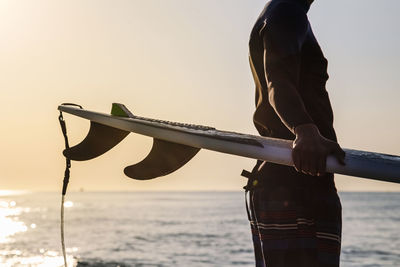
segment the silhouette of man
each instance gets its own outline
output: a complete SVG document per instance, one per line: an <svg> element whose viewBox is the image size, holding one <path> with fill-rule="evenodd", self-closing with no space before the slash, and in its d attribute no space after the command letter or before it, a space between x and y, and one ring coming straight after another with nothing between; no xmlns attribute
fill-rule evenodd
<svg viewBox="0 0 400 267"><path fill-rule="evenodd" d="M249 45L250 51L249 55L251 68L256 86L256 108L253 119L256 128L262 136L294 140L292 157L296 168L264 162L257 164L252 179L258 181L250 189L251 226L257 267L268 266L268 267L285 266L290 267L339 266L341 235L341 204L335 187L333 174L325 172L327 155L334 154L340 163L344 164L344 153L338 144L333 126L333 113L325 84L329 77L327 73L327 62L313 33L307 15L308 11L313 0L273 0L268 2L257 20L251 33Z"/></svg>

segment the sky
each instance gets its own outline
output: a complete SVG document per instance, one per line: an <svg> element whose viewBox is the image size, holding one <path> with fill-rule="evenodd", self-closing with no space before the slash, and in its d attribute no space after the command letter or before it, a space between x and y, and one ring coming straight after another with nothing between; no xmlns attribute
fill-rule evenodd
<svg viewBox="0 0 400 267"><path fill-rule="evenodd" d="M208 125L224 130L256 134L252 121L254 106L254 86L248 64L248 38L253 24L266 1L226 0L133 0L129 1L83 0L62 1L50 0L0 0L0 119L1 123L0 156L0 190L61 191L65 160L61 154L64 144L58 121L57 106L64 102L78 103L90 110L109 112L112 102L122 102L135 114L146 117ZM398 63L400 57L399 0L372 1L368 0L316 0L308 14L315 34L329 62L330 79L327 85L335 115L335 127L341 147L395 154L400 154L400 91L400 79ZM173 174L151 181L134 181L124 176L122 168L140 161L149 152L152 142L150 138L132 134L113 150L92 161L72 163L70 190L102 191L191 190L240 190L247 180L239 175L243 169L252 169L254 160L203 150L188 164ZM335 181L340 191L400 191L400 185L337 175ZM71 145L76 144L84 138L88 129L88 122L65 114Z"/></svg>

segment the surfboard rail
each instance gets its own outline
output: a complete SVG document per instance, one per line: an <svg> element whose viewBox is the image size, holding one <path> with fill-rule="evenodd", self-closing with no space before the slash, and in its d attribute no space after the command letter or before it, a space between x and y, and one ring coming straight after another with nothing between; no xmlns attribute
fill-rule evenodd
<svg viewBox="0 0 400 267"><path fill-rule="evenodd" d="M170 166L165 166L164 172L156 172L145 179L151 179L171 173L181 167L187 162L201 149L206 149L219 152L276 163L293 167L292 155L292 141L233 132L218 130L212 127L206 126L166 121L141 117L134 115L123 104L113 104L112 114L108 114L60 105L59 110L88 120L93 123L116 129L122 133L133 132L167 142L171 145L168 150L175 144L182 145L182 149L172 149L173 153L168 154L172 157L178 153L177 160L173 160ZM345 161L346 165L342 165L332 156L327 157L327 172L396 183L400 183L400 156L349 149L343 149L346 153ZM164 162L166 158L165 154L169 151L161 151L162 144L154 153L164 154ZM152 165L147 165L139 171L144 172ZM179 159L180 150L184 151ZM112 144L117 145L118 138ZM110 139L115 138L111 134Z"/></svg>

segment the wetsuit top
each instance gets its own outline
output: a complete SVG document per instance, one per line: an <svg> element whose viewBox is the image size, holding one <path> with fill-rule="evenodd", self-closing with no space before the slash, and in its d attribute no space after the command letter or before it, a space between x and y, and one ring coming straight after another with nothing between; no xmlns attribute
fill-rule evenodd
<svg viewBox="0 0 400 267"><path fill-rule="evenodd" d="M273 0L268 3L259 17L252 31L249 44L250 52L250 63L256 87L256 110L253 118L255 126L261 135L266 136L287 139L295 139L294 130L296 126L307 123L314 123L324 137L336 141L336 136L333 126L333 114L328 94L325 87L327 81L329 77L327 73L327 62L313 33L307 17L309 6L306 0ZM285 176L303 176L290 167L268 164L266 168L267 176L274 176L278 178ZM318 179L321 180L333 180L333 175L327 174L331 179Z"/></svg>

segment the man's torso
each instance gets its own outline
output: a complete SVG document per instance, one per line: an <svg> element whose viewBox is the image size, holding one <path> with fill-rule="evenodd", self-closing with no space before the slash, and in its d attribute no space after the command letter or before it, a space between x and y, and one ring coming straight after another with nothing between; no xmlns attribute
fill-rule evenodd
<svg viewBox="0 0 400 267"><path fill-rule="evenodd" d="M280 47L269 50L264 48L263 35L273 30L274 21L287 9L293 9L295 14L305 15L308 9L308 7L303 0L273 0L268 3L256 22L251 34L249 43L250 53L250 63L256 87L256 110L253 118L255 126L261 135L278 138L289 139L294 139L294 135L282 122L269 102L268 97L268 71L266 74L265 64L269 64L265 60L264 53L270 53L267 58L274 58L274 54ZM298 40L301 47L297 55L292 55L299 59L300 64L298 80L296 87L307 112L323 136L336 142L336 135L333 126L333 114L328 94L325 87L328 78L327 69L328 62L324 56L307 19L307 31L302 40ZM302 177L308 181L313 180L310 176L300 174L295 171L294 168L267 163L263 167L262 173L269 177L276 177L276 179L271 178L271 180L282 180L283 175L289 180ZM333 184L333 175L329 174L325 182L331 185ZM295 16L290 18L296 22L297 18ZM322 176L317 179L322 180ZM289 104L286 108L290 109Z"/></svg>

